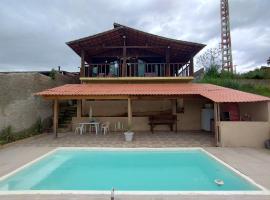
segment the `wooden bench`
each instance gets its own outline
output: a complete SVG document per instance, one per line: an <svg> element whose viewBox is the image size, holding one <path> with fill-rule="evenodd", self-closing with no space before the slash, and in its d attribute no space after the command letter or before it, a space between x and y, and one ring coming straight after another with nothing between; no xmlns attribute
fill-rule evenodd
<svg viewBox="0 0 270 200"><path fill-rule="evenodd" d="M152 115L154 116L149 116L149 124L151 128L151 132L153 133L154 131L154 127L158 125L167 125L169 126L171 131L173 131L173 126L176 125L175 132L177 132L177 116L175 115Z"/></svg>

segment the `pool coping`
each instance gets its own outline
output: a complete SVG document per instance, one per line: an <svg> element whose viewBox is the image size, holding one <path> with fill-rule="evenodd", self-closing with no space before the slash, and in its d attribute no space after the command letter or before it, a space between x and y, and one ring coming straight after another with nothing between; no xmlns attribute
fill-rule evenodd
<svg viewBox="0 0 270 200"><path fill-rule="evenodd" d="M54 149L35 159L16 169L5 175L0 177L0 181L1 181L7 178L29 166L50 155L57 151L62 149L81 150L101 150L130 151L157 151L190 150L200 150L223 165L228 168L251 184L254 185L260 189L259 191L224 191L118 191L114 191L114 195L270 195L270 190L257 183L252 179L238 170L229 165L229 164L218 158L208 151L201 147L189 147L157 148L149 148L145 147L135 148L124 148L102 147L58 147ZM78 194L101 195L111 195L111 190L20 190L18 191L0 191L0 195L15 195L44 194L46 195L51 194L55 195L68 194Z"/></svg>

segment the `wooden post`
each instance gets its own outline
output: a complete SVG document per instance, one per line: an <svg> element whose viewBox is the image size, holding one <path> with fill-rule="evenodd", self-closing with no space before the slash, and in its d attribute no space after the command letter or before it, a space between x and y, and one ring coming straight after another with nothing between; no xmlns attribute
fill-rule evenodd
<svg viewBox="0 0 270 200"><path fill-rule="evenodd" d="M85 77L85 52L83 49L81 52L81 64L80 75L81 77Z"/></svg>
<svg viewBox="0 0 270 200"><path fill-rule="evenodd" d="M190 60L189 69L189 76L193 76L194 72L194 65L193 56Z"/></svg>
<svg viewBox="0 0 270 200"><path fill-rule="evenodd" d="M53 133L55 134L55 138L59 137L58 136L57 130L58 126L58 101L59 100L55 99L53 105L53 109L54 107L53 112Z"/></svg>
<svg viewBox="0 0 270 200"><path fill-rule="evenodd" d="M77 118L80 118L82 115L82 100L77 100Z"/></svg>
<svg viewBox="0 0 270 200"><path fill-rule="evenodd" d="M92 58L89 59L88 57L88 65L89 63L88 68L88 77L93 77L93 71Z"/></svg>
<svg viewBox="0 0 270 200"><path fill-rule="evenodd" d="M220 140L219 126L220 118L219 109L219 105L218 103L214 103L214 121L215 141L216 144L214 145L219 146Z"/></svg>
<svg viewBox="0 0 270 200"><path fill-rule="evenodd" d="M166 61L166 65L165 76L170 76L170 47L169 45L166 49L166 59L165 57Z"/></svg>
<svg viewBox="0 0 270 200"><path fill-rule="evenodd" d="M130 128L132 125L132 110L131 99L129 96L128 101L128 127Z"/></svg>
<svg viewBox="0 0 270 200"><path fill-rule="evenodd" d="M87 111L85 110L86 106L86 99L82 99L81 101L82 101L81 105L82 103L81 108L81 115L84 116L90 111Z"/></svg>
<svg viewBox="0 0 270 200"><path fill-rule="evenodd" d="M123 53L122 57L123 61L122 66L122 77L123 77L127 76L127 57L126 52L127 54L126 41L126 36L123 36L123 41L124 39L123 46Z"/></svg>
<svg viewBox="0 0 270 200"><path fill-rule="evenodd" d="M176 115L176 118L177 118L177 99L173 99L171 100L172 108L172 115ZM177 125L177 121L179 120L176 119L175 130L175 133L177 133L177 127L178 129Z"/></svg>

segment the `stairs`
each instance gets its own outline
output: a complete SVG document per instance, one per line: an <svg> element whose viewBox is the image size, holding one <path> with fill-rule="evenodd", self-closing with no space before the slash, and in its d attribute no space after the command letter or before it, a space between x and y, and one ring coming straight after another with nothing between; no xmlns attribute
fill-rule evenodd
<svg viewBox="0 0 270 200"><path fill-rule="evenodd" d="M67 132L71 130L71 127L72 117L76 117L77 112L77 108L76 105L65 105L67 104L60 106L59 110L58 121L58 127L57 131L60 132Z"/></svg>

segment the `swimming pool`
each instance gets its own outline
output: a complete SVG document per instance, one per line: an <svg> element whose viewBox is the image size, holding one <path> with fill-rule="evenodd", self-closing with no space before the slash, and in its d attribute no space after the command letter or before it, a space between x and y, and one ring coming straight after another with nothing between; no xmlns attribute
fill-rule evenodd
<svg viewBox="0 0 270 200"><path fill-rule="evenodd" d="M154 192L158 191L165 192L189 192L200 191L204 192L219 191L246 191L257 192L264 189L252 181L216 158L201 148L171 149L106 149L84 148L58 148L39 159L8 175L0 179L0 192L19 191L85 191L110 191L113 187L116 191L141 192Z"/></svg>

